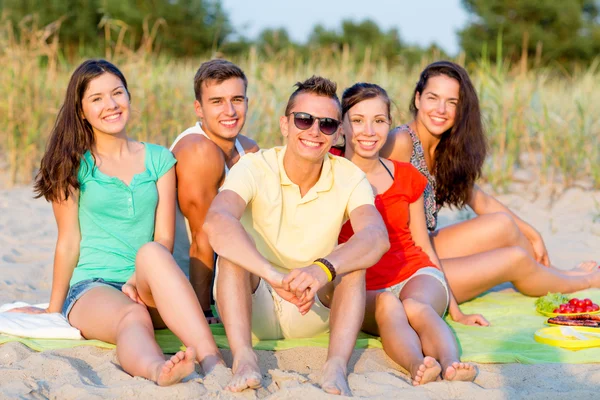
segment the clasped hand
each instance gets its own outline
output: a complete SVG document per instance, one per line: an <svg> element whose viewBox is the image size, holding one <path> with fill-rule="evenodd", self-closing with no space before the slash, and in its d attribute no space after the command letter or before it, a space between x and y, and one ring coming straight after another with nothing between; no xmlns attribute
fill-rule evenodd
<svg viewBox="0 0 600 400"><path fill-rule="evenodd" d="M300 313L304 315L308 312L314 303L317 293L328 281L327 276L323 270L318 266L313 264L307 267L292 270L286 275L278 274L278 276L269 283L281 298L297 306Z"/></svg>

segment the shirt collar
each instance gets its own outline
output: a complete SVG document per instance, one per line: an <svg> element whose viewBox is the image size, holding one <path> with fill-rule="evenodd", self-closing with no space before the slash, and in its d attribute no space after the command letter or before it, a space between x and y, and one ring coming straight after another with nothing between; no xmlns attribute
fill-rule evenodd
<svg viewBox="0 0 600 400"><path fill-rule="evenodd" d="M328 152L325 156L319 178L315 185L308 191L302 199L308 201L316 197L317 193L331 190L333 184L332 157ZM277 159L279 170L281 185L285 186L292 185L297 185L290 180L285 170L283 161L287 147L287 145L281 148L277 155Z"/></svg>

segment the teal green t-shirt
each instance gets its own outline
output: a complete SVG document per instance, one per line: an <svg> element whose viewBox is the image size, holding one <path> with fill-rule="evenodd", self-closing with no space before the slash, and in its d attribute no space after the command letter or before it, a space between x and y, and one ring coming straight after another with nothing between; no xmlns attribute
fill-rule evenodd
<svg viewBox="0 0 600 400"><path fill-rule="evenodd" d="M124 282L131 277L135 269L135 260L137 252L141 246L153 240L154 234L155 216L158 199L157 180L172 168L176 161L169 150L161 146L145 143L145 171L134 176L129 186L116 177L107 176L98 169L90 152L86 152L82 158L78 178L80 184L79 211L79 221L81 236L79 261L74 271L70 282L71 286L83 280L95 278L101 278L107 281Z"/></svg>

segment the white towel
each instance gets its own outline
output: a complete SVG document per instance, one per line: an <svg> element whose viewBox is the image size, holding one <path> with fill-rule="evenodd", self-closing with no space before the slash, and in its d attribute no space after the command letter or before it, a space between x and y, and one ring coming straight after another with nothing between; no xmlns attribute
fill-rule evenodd
<svg viewBox="0 0 600 400"><path fill-rule="evenodd" d="M82 337L79 330L71 326L63 315L59 313L33 314L17 313L8 313L4 311L19 307L32 306L28 303L18 302L0 305L0 333L29 338L44 339L69 339L80 340ZM48 303L35 305L35 307L46 308Z"/></svg>

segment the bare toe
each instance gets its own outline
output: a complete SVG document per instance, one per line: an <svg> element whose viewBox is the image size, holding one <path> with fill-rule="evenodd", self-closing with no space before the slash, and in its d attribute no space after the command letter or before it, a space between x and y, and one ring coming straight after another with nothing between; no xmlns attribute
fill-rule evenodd
<svg viewBox="0 0 600 400"><path fill-rule="evenodd" d="M420 364L416 372L413 376L413 380L412 384L416 386L431 382L437 380L441 372L441 367L439 363L433 357L427 356L423 359L423 364Z"/></svg>
<svg viewBox="0 0 600 400"><path fill-rule="evenodd" d="M194 348L188 347L185 352L179 352L173 356L161 366L156 383L160 386L168 386L179 382L194 371L194 364L196 356Z"/></svg>
<svg viewBox="0 0 600 400"><path fill-rule="evenodd" d="M259 389L262 385L262 376L257 361L255 353L251 350L250 351L241 355L238 359L234 360L234 368L233 370L234 374L226 389L233 392L239 392L246 389Z"/></svg>
<svg viewBox="0 0 600 400"><path fill-rule="evenodd" d="M444 379L452 381L473 381L477 374L477 370L473 364L467 363L458 362L454 362L451 366L448 366L446 370L444 375Z"/></svg>

